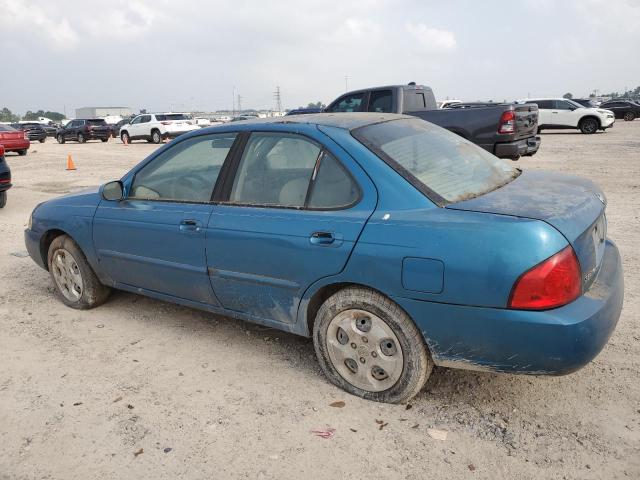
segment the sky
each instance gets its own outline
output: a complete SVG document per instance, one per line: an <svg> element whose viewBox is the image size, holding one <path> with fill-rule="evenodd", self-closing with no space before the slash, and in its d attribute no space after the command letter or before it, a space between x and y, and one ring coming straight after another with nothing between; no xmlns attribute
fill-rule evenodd
<svg viewBox="0 0 640 480"><path fill-rule="evenodd" d="M560 96L567 92L584 97L597 88L601 93L640 86L640 0L484 0L415 1L351 0L210 0L110 0L104 2L81 0L0 0L0 37L2 68L0 72L0 108L6 106L16 113L39 109L58 111L72 115L75 108L86 106L128 106L136 110L210 111L231 108L235 93L241 95L243 108L275 108L274 92L279 85L284 108L293 108L320 100L327 104L347 89L414 82L431 86L438 99L457 98L464 100L510 100L532 96Z"/></svg>

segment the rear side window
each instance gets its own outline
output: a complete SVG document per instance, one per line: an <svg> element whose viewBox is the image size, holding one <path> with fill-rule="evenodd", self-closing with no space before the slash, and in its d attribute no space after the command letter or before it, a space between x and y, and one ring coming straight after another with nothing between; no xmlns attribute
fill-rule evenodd
<svg viewBox="0 0 640 480"><path fill-rule="evenodd" d="M341 165L336 158L327 152L324 152L320 160L320 165L311 189L307 207L314 209L332 209L343 208L354 204L357 200L359 195L359 191L357 186L347 172Z"/></svg>
<svg viewBox="0 0 640 480"><path fill-rule="evenodd" d="M357 112L366 111L365 98L366 93L364 92L354 94L345 96L340 99L332 106L327 109L328 112Z"/></svg>
<svg viewBox="0 0 640 480"><path fill-rule="evenodd" d="M137 199L154 200L165 200L202 203L210 201L214 187L223 164L235 140L235 134L218 134L194 137L178 143L162 153L141 169L136 175L133 182L130 196Z"/></svg>
<svg viewBox="0 0 640 480"><path fill-rule="evenodd" d="M526 102L529 103L533 103L537 104L539 109L553 109L554 107L554 102L551 100L530 100Z"/></svg>
<svg viewBox="0 0 640 480"><path fill-rule="evenodd" d="M383 113L388 113L392 111L392 90L377 90L370 93L369 107L368 110L370 112Z"/></svg>
<svg viewBox="0 0 640 480"><path fill-rule="evenodd" d="M518 176L519 171L481 148L455 134L429 123L416 119L404 119L370 125L353 130L353 135L418 189L434 201L440 204L456 202L477 196L502 186Z"/></svg>
<svg viewBox="0 0 640 480"><path fill-rule="evenodd" d="M159 121L181 120L188 120L191 118L190 117L184 114L156 114L155 116L158 122Z"/></svg>

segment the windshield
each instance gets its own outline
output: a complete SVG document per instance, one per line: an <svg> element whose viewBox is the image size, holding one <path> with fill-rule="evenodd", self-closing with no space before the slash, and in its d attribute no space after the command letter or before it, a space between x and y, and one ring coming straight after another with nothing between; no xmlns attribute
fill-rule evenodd
<svg viewBox="0 0 640 480"><path fill-rule="evenodd" d="M411 183L438 204L451 203L471 198L495 189L509 182L519 175L519 171L498 158L459 136L439 127L418 119L403 119L361 127L353 131L353 136L375 153Z"/></svg>
<svg viewBox="0 0 640 480"><path fill-rule="evenodd" d="M156 114L156 117L157 121L162 121L181 120L189 120L190 116L183 114Z"/></svg>
<svg viewBox="0 0 640 480"><path fill-rule="evenodd" d="M8 125L4 124L0 124L0 131L15 131L15 128L12 127Z"/></svg>
<svg viewBox="0 0 640 480"><path fill-rule="evenodd" d="M90 119L85 122L89 125L106 125L106 121L103 119Z"/></svg>

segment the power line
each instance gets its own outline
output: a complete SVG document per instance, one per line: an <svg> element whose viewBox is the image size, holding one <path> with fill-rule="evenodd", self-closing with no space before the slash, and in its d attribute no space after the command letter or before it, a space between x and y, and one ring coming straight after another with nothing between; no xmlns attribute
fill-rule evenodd
<svg viewBox="0 0 640 480"><path fill-rule="evenodd" d="M278 85L275 92L274 93L274 98L276 106L276 110L280 113L282 112L282 103L280 87Z"/></svg>

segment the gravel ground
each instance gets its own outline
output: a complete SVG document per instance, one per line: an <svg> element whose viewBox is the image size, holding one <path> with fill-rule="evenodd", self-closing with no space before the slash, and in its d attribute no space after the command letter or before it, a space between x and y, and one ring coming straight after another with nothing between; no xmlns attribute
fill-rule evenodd
<svg viewBox="0 0 640 480"><path fill-rule="evenodd" d="M583 370L566 377L529 377L437 369L410 409L364 401L350 396L329 384L319 370L310 340L272 330L118 291L106 305L91 311L73 311L55 299L49 275L24 256L22 232L34 205L60 194L120 177L156 147L141 142L125 147L120 142L77 144L33 144L27 157L7 156L16 183L0 216L0 479L189 479L386 478L587 479L640 478L640 342L639 311L640 120L632 123L618 122L609 132L588 136L571 131L544 134L539 154L517 162L523 168L556 170L589 177L599 183L608 195L609 234L621 248L626 278L626 303L617 329L603 352ZM327 440L311 434L311 429L334 427L335 435ZM66 154L71 153L79 170L66 172ZM432 429L447 431L446 439L440 439ZM334 401L345 401L343 409L329 406Z"/></svg>

